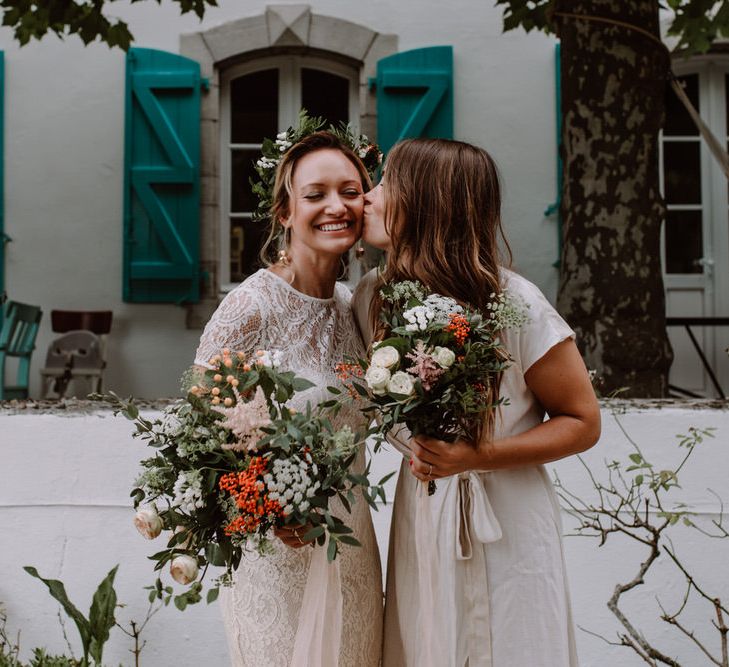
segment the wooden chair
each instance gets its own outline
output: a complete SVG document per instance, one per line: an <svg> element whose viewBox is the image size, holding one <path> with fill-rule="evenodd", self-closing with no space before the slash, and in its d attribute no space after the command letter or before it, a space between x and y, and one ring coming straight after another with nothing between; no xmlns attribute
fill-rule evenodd
<svg viewBox="0 0 729 667"><path fill-rule="evenodd" d="M0 400L21 399L28 399L29 378L31 360L42 314L40 307L13 301L9 301L5 304L2 328L0 332ZM9 357L18 358L18 365L15 384L6 384L6 362Z"/></svg>
<svg viewBox="0 0 729 667"><path fill-rule="evenodd" d="M51 342L47 353L45 366L41 369L42 383L42 397L48 397L52 390L56 398L65 397L70 382L74 380L74 390L78 390L75 381L81 379L87 381L90 390L99 393L102 388L103 373L106 366L106 339L111 327L113 311L70 311L52 310L51 315L52 331L65 334Z"/></svg>

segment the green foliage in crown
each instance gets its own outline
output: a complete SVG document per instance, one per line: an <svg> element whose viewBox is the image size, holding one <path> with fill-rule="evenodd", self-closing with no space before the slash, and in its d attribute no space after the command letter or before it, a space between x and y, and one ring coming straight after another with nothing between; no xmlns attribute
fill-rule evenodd
<svg viewBox="0 0 729 667"><path fill-rule="evenodd" d="M286 152L305 137L318 131L325 130L335 135L358 155L363 162L373 181L382 162L382 154L378 146L369 140L367 136L357 133L350 124L341 123L337 125L329 124L325 118L308 116L306 110L302 109L299 114L298 125L278 133L275 139L265 138L262 145L262 156L257 161L255 167L259 180L251 179L252 191L259 201L253 213L253 219L259 221L268 221L273 200L273 190L277 166Z"/></svg>

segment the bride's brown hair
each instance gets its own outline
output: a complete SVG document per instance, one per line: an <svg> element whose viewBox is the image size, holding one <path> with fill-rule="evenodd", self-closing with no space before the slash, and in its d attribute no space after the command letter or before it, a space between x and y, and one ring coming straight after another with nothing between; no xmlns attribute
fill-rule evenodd
<svg viewBox="0 0 729 667"><path fill-rule="evenodd" d="M399 142L387 156L383 183L385 225L393 245L380 278L380 285L403 280L418 280L431 290L487 313L487 306L502 289L499 266L511 266L512 254L501 224L501 197L498 171L491 157L485 150L463 142L439 139L412 139ZM370 313L374 323L382 305L377 286ZM483 429L490 436L493 430L493 411L489 411ZM498 398L499 380L489 388L489 402L493 403ZM386 332L380 329L374 336L380 339Z"/></svg>

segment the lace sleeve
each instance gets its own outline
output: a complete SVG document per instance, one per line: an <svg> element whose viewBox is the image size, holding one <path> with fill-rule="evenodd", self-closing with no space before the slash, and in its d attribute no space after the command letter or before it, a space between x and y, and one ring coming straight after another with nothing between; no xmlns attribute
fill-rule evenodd
<svg viewBox="0 0 729 667"><path fill-rule="evenodd" d="M223 348L228 348L232 351L242 351L246 353L252 353L257 349L265 347L263 339L263 323L260 308L252 291L244 289L236 289L227 295L213 314L202 333L195 357L195 364L210 368L209 362L212 357L220 353Z"/></svg>

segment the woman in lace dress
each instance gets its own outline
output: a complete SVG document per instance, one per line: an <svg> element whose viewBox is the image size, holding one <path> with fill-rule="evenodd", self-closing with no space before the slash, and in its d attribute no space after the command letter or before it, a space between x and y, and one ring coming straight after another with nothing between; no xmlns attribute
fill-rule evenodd
<svg viewBox="0 0 729 667"><path fill-rule="evenodd" d="M336 281L342 254L348 251L360 235L364 193L370 182L365 168L353 152L328 132L316 132L288 149L277 170L272 211L273 226L271 241L283 227L285 249L279 262L253 274L225 297L203 331L195 363L204 366L224 348L251 353L258 349L280 350L282 369L292 370L317 385L297 395L291 404L298 409L323 401L327 387L338 383L334 366L346 358L362 356L363 348L350 308L350 292ZM278 531L272 555L245 554L235 574L233 586L220 595L232 664L238 667L287 666L303 667L313 659L293 652L300 620L308 621L302 603L314 549L301 540L307 529ZM362 500L354 503L351 516L335 499L333 509L353 530L362 547L342 546L334 566L341 568L342 624L339 660L323 657L316 667L375 667L380 664L382 605L380 561L368 505ZM339 413L340 425L349 424L355 431L361 424L362 415L352 408ZM359 472L364 471L364 450L355 464ZM320 647L306 647L308 656L315 655ZM334 628L324 628L324 633L334 633Z"/></svg>
<svg viewBox="0 0 729 667"><path fill-rule="evenodd" d="M497 239L501 233L499 184L495 166L485 151L461 142L420 139L400 143L388 155L383 182L365 197L365 240L388 251L388 260L381 281L416 279L440 293L486 311L489 295L504 291L528 306L528 323L516 330L504 330L502 339L512 359L500 382L499 395L509 401L497 413L495 426L477 444L463 441L448 443L399 431L391 440L404 456L395 496L388 562L383 667L576 667L577 663L557 499L543 464L591 447L599 436L599 409L584 365L574 343L574 333L533 284L503 266L498 259ZM379 304L376 275L369 273L357 287L352 305L366 340L370 338ZM424 492L429 479L438 479L436 493L430 497Z"/></svg>

